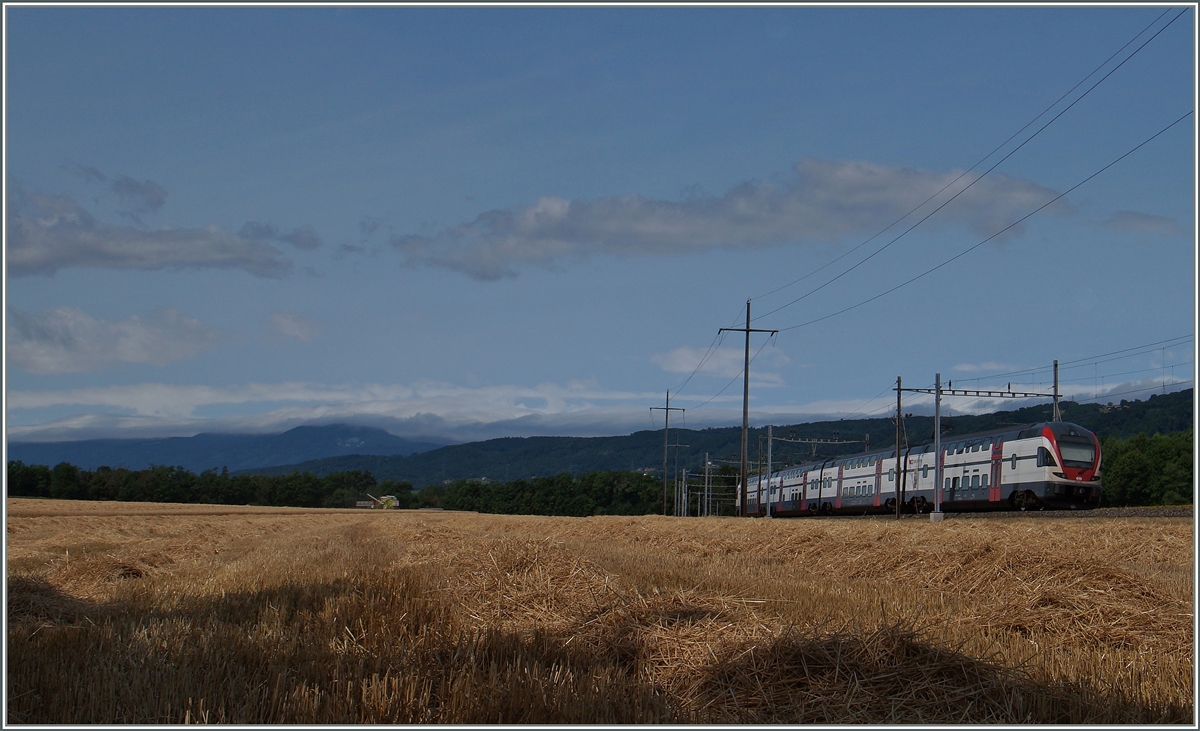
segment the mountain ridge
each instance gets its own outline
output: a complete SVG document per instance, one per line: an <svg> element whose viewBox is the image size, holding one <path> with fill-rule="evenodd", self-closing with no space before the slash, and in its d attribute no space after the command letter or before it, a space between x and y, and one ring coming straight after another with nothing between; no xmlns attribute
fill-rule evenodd
<svg viewBox="0 0 1200 731"><path fill-rule="evenodd" d="M402 438L375 427L336 424L317 426L300 426L275 435L202 433L189 437L84 440L63 442L8 442L8 459L33 464L54 464L68 462L84 469L94 469L102 465L116 468L143 469L153 464L183 467L194 472L227 468L232 472L350 454L385 455L408 455L441 447L446 443L419 441Z"/></svg>

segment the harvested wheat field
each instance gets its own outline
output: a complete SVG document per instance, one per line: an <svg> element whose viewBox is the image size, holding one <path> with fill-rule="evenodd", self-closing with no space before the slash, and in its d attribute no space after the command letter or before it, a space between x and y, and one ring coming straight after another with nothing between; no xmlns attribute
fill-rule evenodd
<svg viewBox="0 0 1200 731"><path fill-rule="evenodd" d="M1193 723L1193 530L1189 518L1122 519L872 520L852 519L756 520L641 517L549 518L410 511L349 511L9 500L7 517L8 723L618 723L627 722L728 723Z"/></svg>

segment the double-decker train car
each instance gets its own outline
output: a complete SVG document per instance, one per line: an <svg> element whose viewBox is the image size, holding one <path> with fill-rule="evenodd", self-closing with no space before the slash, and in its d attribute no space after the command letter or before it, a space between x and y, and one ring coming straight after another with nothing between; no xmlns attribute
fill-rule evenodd
<svg viewBox="0 0 1200 731"><path fill-rule="evenodd" d="M766 515L769 501L771 515L859 514L895 512L898 488L903 511L928 512L934 507L934 489L940 489L941 510L948 512L1017 509L1089 509L1098 506L1101 494L1101 458L1099 441L1092 432L1069 422L1050 422L944 438L942 444L943 484L936 485L934 444L903 449L899 476L895 449L828 458L748 478L746 515Z"/></svg>

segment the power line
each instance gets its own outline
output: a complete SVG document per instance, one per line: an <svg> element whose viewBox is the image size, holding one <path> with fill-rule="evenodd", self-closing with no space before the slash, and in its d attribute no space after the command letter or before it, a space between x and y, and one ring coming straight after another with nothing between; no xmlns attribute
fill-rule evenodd
<svg viewBox="0 0 1200 731"><path fill-rule="evenodd" d="M743 376L744 369L738 372L723 388L707 400L696 406L690 408L695 410L703 407L714 400L732 385L739 378ZM751 358L749 362L753 363L754 361L769 342L775 338L768 338L760 347Z"/></svg>
<svg viewBox="0 0 1200 731"><path fill-rule="evenodd" d="M718 331L717 335L714 339L705 353L700 360L696 367L680 386L675 389L678 394L696 374L703 366L708 359L710 355L720 348L720 344L724 341L724 329ZM732 323L736 326L736 320ZM740 306L738 315L740 316Z"/></svg>
<svg viewBox="0 0 1200 731"><path fill-rule="evenodd" d="M1093 179L1193 114L1191 110L1150 137L1065 191L1024 216L972 246L926 271L874 296L855 304L832 313L791 327L779 328L780 333L817 323L858 308L894 292L940 269L983 245L1033 216Z"/></svg>
<svg viewBox="0 0 1200 731"><path fill-rule="evenodd" d="M1184 13L1184 9L1094 84L1036 131L994 164L978 177L890 241L836 276L801 296L760 316L761 319L797 303L837 281L891 246L945 207L993 171L1057 120L1108 78L1152 41ZM829 264L834 263L872 240L923 206L965 175L968 170L917 207L877 234ZM1111 60L1111 56L1107 60L1028 124L999 146L997 150L1001 148L1022 131L1056 105L1066 96ZM997 151L995 149L971 168L973 169ZM1144 29L1122 48L1122 50L1144 33ZM1161 15L1150 26L1157 22Z"/></svg>
<svg viewBox="0 0 1200 731"><path fill-rule="evenodd" d="M1168 343L1172 343L1168 347L1174 347L1193 339L1193 335L1184 335L1147 344L1064 362L1060 363L1060 370L1081 367L1095 363L1104 362L1144 354L1140 352L1106 360L1098 360L1111 356L1138 350L1151 349L1144 351L1157 350ZM1011 376L1028 375L1049 371L1050 367L1039 367L970 378L962 378L957 380L973 382Z"/></svg>
<svg viewBox="0 0 1200 731"><path fill-rule="evenodd" d="M879 393L863 402L856 410L841 418L848 419L861 412L862 409L868 404L879 398L886 392L892 390L892 387L889 385L879 392ZM868 413L874 413L880 410L878 409Z"/></svg>
<svg viewBox="0 0 1200 731"><path fill-rule="evenodd" d="M1160 383L1147 387L1115 393L1106 394L1103 396L1097 396L1090 399L1079 400L1075 403L1086 403L1103 399L1110 398L1114 396L1127 395L1133 393L1137 393L1160 388ZM1193 383L1193 379L1188 379L1170 384L1172 386L1184 385Z"/></svg>
<svg viewBox="0 0 1200 731"><path fill-rule="evenodd" d="M1154 366L1154 367L1116 373L1095 375L1091 377L1086 377L1074 379L1066 379L1059 381L1062 383L1077 383L1100 378L1107 378L1151 371L1160 371L1163 366ZM1190 365L1195 364L1191 361L1173 364L1171 367Z"/></svg>

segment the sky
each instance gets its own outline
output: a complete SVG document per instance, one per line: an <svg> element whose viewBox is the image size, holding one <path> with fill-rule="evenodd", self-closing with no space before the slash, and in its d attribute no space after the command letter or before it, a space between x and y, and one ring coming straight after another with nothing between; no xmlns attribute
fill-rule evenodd
<svg viewBox="0 0 1200 731"><path fill-rule="evenodd" d="M5 5L5 428L10 441L278 432L302 424L350 423L382 427L399 436L455 442L504 436L621 434L662 427L664 397L671 390L672 425L695 428L741 424L743 337L748 299L755 333L751 337L750 424L888 415L898 375L906 387L932 387L936 372L957 387L1049 393L1056 358L1064 397L1105 403L1190 387L1194 378L1196 275L1196 17L1191 7L66 7ZM980 412L1041 402L948 396L946 413ZM931 413L929 396L905 394L905 411Z"/></svg>

